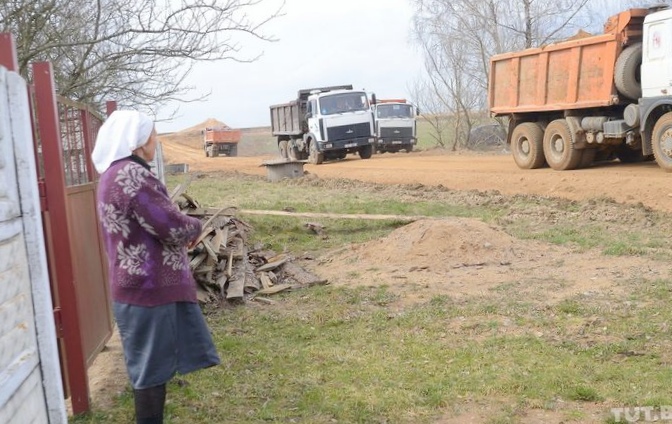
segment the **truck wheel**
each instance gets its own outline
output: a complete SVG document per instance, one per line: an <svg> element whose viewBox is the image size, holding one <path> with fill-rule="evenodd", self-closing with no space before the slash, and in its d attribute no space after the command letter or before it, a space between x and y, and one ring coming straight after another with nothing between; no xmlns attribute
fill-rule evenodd
<svg viewBox="0 0 672 424"><path fill-rule="evenodd" d="M406 146L405 150L408 154L409 153L413 151L413 146L414 145L410 144Z"/></svg>
<svg viewBox="0 0 672 424"><path fill-rule="evenodd" d="M641 84L641 76L640 67L642 63L642 43L636 43L624 49L619 56L616 62L614 72L614 83L619 93L628 98L635 100L639 99L642 93Z"/></svg>
<svg viewBox="0 0 672 424"><path fill-rule="evenodd" d="M318 151L316 146L316 142L311 140L310 143L310 150L309 157L308 159L309 163L317 165L322 164L324 160L324 154Z"/></svg>
<svg viewBox="0 0 672 424"><path fill-rule="evenodd" d="M358 152L361 159L368 159L372 157L373 147L372 145L368 145L361 148Z"/></svg>
<svg viewBox="0 0 672 424"><path fill-rule="evenodd" d="M288 156L288 141L286 140L280 140L278 143L278 147L280 155L287 160Z"/></svg>
<svg viewBox="0 0 672 424"><path fill-rule="evenodd" d="M543 167L545 163L543 143L544 132L538 124L531 122L525 122L516 126L512 134L511 141L511 149L514 160L520 169L535 169Z"/></svg>
<svg viewBox="0 0 672 424"><path fill-rule="evenodd" d="M543 149L545 158L549 166L555 170L569 170L576 169L580 164L582 157L582 152L574 147L572 140L572 135L568 124L565 119L559 119L551 122L545 129L543 141Z"/></svg>
<svg viewBox="0 0 672 424"><path fill-rule="evenodd" d="M653 129L652 136L652 146L655 159L658 165L667 172L672 172L672 112L668 112L658 119Z"/></svg>

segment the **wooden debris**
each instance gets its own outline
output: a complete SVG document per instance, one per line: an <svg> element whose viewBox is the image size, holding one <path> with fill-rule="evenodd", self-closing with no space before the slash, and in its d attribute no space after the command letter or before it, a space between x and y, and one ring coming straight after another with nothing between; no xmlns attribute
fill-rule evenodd
<svg viewBox="0 0 672 424"><path fill-rule="evenodd" d="M263 288L266 289L272 287L274 284L271 279L266 272L260 272L259 274L259 278Z"/></svg>
<svg viewBox="0 0 672 424"><path fill-rule="evenodd" d="M183 184L178 185L173 191L170 195L170 200L174 201L183 193L184 193L190 184L194 176L190 175Z"/></svg>
<svg viewBox="0 0 672 424"><path fill-rule="evenodd" d="M271 305L274 305L276 302L271 299L266 298L264 297L254 296L250 298L250 300Z"/></svg>
<svg viewBox="0 0 672 424"><path fill-rule="evenodd" d="M269 262L261 266L256 269L257 272L269 271L275 269L284 264L290 259L286 256L272 262Z"/></svg>
<svg viewBox="0 0 672 424"><path fill-rule="evenodd" d="M280 284L272 287L267 288L259 290L257 294L274 294L283 291L292 289L294 287L290 284Z"/></svg>
<svg viewBox="0 0 672 424"><path fill-rule="evenodd" d="M308 272L293 262L293 258L285 254L278 254L269 250L264 251L261 246L248 246L248 235L252 227L235 216L239 209L232 207L214 209L201 207L198 202L186 193L186 187L180 186L172 192L171 197L185 214L199 218L202 222L203 230L189 251L190 268L198 285L198 301L203 303L227 301L234 302L242 302L253 299L265 304L274 304L271 300L258 295L271 295L285 291L307 287L317 284L326 284L327 280ZM324 227L319 224L311 223L313 231L324 236Z"/></svg>

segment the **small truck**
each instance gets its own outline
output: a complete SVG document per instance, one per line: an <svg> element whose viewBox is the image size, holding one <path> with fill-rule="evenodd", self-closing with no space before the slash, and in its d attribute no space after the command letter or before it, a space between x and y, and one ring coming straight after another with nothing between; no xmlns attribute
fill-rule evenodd
<svg viewBox="0 0 672 424"><path fill-rule="evenodd" d="M224 155L232 157L237 156L238 144L241 138L241 130L227 127L207 127L202 131L203 137L203 145L206 157L216 157L220 155Z"/></svg>
<svg viewBox="0 0 672 424"><path fill-rule="evenodd" d="M403 99L378 99L376 103L372 105L374 115L376 142L375 148L377 152L383 153L388 152L394 153L404 149L407 153L412 151L417 142L417 132L416 119L418 112L417 108Z"/></svg>
<svg viewBox="0 0 672 424"><path fill-rule="evenodd" d="M353 90L352 85L343 85L299 90L296 99L284 104L270 105L272 135L276 137L280 154L284 158L290 160L307 160L312 164L320 164L325 161L343 159L349 153L356 153L363 159L371 158L375 141L373 117L366 91L360 90Z"/></svg>
<svg viewBox="0 0 672 424"><path fill-rule="evenodd" d="M579 37L546 46L496 55L490 60L489 108L492 115L507 118L509 130L507 138L514 160L520 169L533 169L548 165L555 170L568 170L586 167L595 161L617 158L622 162L638 162L654 159L661 168L672 172L672 9L664 5L648 8L636 8L623 11L607 20L602 34Z"/></svg>

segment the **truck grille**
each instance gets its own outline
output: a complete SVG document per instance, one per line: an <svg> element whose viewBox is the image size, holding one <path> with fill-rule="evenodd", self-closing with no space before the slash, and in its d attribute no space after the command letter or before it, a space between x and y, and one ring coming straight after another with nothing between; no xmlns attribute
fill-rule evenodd
<svg viewBox="0 0 672 424"><path fill-rule="evenodd" d="M384 127L380 129L380 137L388 139L403 139L401 138L407 139L412 137L412 128L408 127L401 127L397 128L393 127Z"/></svg>
<svg viewBox="0 0 672 424"><path fill-rule="evenodd" d="M371 136L370 127L370 123L361 123L357 124L354 124L332 127L327 128L327 140L334 141L358 138Z"/></svg>

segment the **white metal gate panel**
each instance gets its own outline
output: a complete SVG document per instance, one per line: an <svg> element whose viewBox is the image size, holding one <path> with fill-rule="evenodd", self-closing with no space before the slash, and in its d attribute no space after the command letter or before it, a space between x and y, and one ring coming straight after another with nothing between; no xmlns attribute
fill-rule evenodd
<svg viewBox="0 0 672 424"><path fill-rule="evenodd" d="M0 67L0 423L67 423L65 412L50 294L37 186L26 84L17 74Z"/></svg>

